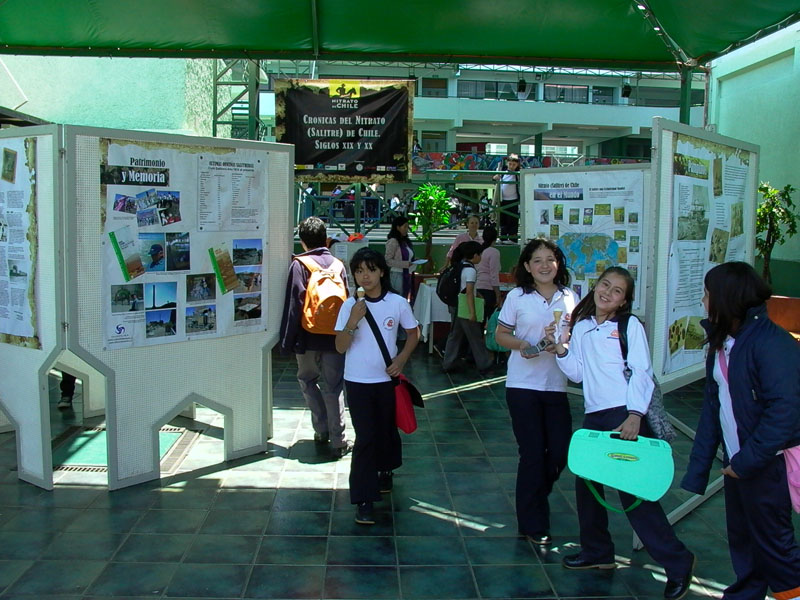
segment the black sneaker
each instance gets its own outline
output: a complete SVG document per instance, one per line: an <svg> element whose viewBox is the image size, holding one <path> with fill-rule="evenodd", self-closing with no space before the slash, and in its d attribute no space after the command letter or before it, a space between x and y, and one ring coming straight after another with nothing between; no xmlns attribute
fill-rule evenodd
<svg viewBox="0 0 800 600"><path fill-rule="evenodd" d="M353 449L353 442L347 441L344 446L340 447L336 447L331 449L331 454L335 459L340 459L347 455L351 453Z"/></svg>
<svg viewBox="0 0 800 600"><path fill-rule="evenodd" d="M375 521L373 511L373 502L363 502L358 504L357 503L356 511L355 522L359 524L368 525L374 525Z"/></svg>
<svg viewBox="0 0 800 600"><path fill-rule="evenodd" d="M393 488L393 473L390 471L380 471L378 473L379 489L380 493L390 493Z"/></svg>
<svg viewBox="0 0 800 600"><path fill-rule="evenodd" d="M67 396L62 396L60 400L57 405L58 410L67 410L72 408L72 398Z"/></svg>
<svg viewBox="0 0 800 600"><path fill-rule="evenodd" d="M328 434L324 434L316 433L314 435L314 440L315 444L322 445L329 443L329 439Z"/></svg>

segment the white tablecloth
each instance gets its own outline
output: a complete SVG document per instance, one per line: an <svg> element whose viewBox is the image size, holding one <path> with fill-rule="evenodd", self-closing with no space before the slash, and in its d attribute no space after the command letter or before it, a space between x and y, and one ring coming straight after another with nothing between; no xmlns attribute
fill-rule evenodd
<svg viewBox="0 0 800 600"><path fill-rule="evenodd" d="M431 285L423 283L419 287L413 309L414 315L421 327L421 335L423 340L428 339L428 333L430 324L434 322L451 322L451 316L448 308L435 293L435 283Z"/></svg>

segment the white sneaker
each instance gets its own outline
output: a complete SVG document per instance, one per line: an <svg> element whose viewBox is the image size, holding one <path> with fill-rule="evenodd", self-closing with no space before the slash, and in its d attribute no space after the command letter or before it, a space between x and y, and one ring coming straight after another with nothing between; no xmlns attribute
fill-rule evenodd
<svg viewBox="0 0 800 600"><path fill-rule="evenodd" d="M62 410L67 409L72 409L72 397L62 396L60 400L57 405L57 408Z"/></svg>

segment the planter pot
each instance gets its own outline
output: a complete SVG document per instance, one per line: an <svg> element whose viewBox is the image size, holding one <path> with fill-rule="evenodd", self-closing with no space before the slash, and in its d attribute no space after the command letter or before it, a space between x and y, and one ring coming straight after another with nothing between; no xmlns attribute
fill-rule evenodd
<svg viewBox="0 0 800 600"><path fill-rule="evenodd" d="M767 302L767 306L768 314L771 320L791 333L800 341L800 298L783 296L772 296Z"/></svg>

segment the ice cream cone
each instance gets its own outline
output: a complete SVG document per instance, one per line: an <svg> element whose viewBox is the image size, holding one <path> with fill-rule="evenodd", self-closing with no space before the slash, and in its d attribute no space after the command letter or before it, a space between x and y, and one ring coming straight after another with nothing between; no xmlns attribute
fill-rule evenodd
<svg viewBox="0 0 800 600"><path fill-rule="evenodd" d="M365 291L363 287L359 286L356 291L356 295L359 300L364 298L365 296Z"/></svg>

